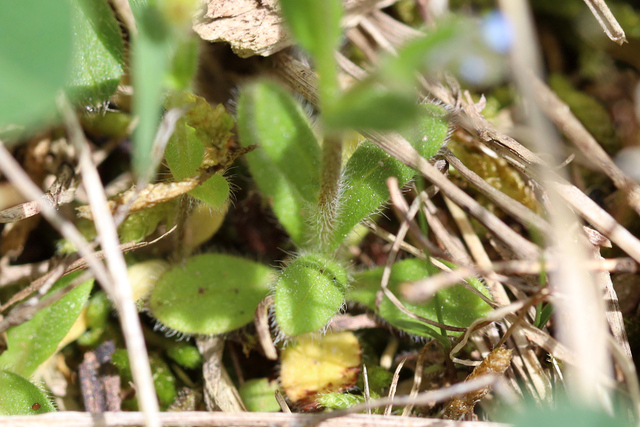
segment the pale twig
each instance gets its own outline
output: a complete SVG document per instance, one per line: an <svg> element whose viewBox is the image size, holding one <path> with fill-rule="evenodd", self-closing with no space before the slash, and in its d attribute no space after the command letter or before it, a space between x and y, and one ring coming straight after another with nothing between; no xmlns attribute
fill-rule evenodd
<svg viewBox="0 0 640 427"><path fill-rule="evenodd" d="M438 341L432 340L422 347L420 352L416 363L416 367L414 373L414 378L412 387L409 395L415 398L419 392L422 381L424 367L424 363L428 349L435 343ZM402 416L409 416L413 408L413 404L408 404L403 410Z"/></svg>
<svg viewBox="0 0 640 427"><path fill-rule="evenodd" d="M263 350L265 357L270 360L277 360L278 358L277 350L271 336L269 325L269 310L274 302L274 297L270 295L262 300L257 306L254 317L254 322L259 342Z"/></svg>
<svg viewBox="0 0 640 427"><path fill-rule="evenodd" d="M280 407L283 413L292 413L291 409L288 406L284 397L279 389L276 389L275 394L275 396L276 400Z"/></svg>
<svg viewBox="0 0 640 427"><path fill-rule="evenodd" d="M65 238L74 244L78 248L78 252L84 257L98 280L103 283L109 284L111 280L103 264L98 261L92 249L73 223L65 219L44 199L44 195L41 190L37 188L8 151L0 140L0 169L4 174L26 198L36 201L40 207L40 212L62 235Z"/></svg>
<svg viewBox="0 0 640 427"><path fill-rule="evenodd" d="M481 275L485 276L497 273L505 275L538 275L555 271L558 267L558 260L548 259L544 261L517 260L509 261L500 261L490 264L486 269L476 265L463 266L451 271L435 274L423 279L412 282L406 282L400 286L401 295L412 303L422 303L436 292L470 277ZM633 272L638 272L637 264L629 258L592 260L585 261L580 267L588 271Z"/></svg>
<svg viewBox="0 0 640 427"><path fill-rule="evenodd" d="M410 396L405 396L392 398L384 398L373 400L368 404L364 403L355 405L350 408L316 415L316 420L325 420L336 417L342 417L350 414L362 412L368 408L372 408L385 407L389 405L400 406L411 404L415 406L421 406L448 400L455 396L464 394L490 386L494 385L502 379L493 375L486 375L470 381L461 382L451 386L441 388L437 390L423 392L414 397ZM424 418L399 417L406 422L417 419L423 422L428 420ZM447 426L446 421L439 420L441 426ZM450 426L452 427L460 425L455 423ZM464 424L470 427L474 424Z"/></svg>
<svg viewBox="0 0 640 427"><path fill-rule="evenodd" d="M89 272L81 275L64 288L33 304L24 304L16 308L0 321L0 333L4 332L11 327L19 325L29 320L41 310L58 301L78 286L87 281L90 277Z"/></svg>
<svg viewBox="0 0 640 427"><path fill-rule="evenodd" d="M535 259L539 256L540 250L537 246L526 239L512 229L445 177L432 165L417 152L406 139L397 134L383 134L376 132L371 131L362 133L376 145L405 164L417 170L429 181L440 188L441 192L457 204L481 223L520 257L524 259Z"/></svg>
<svg viewBox="0 0 640 427"><path fill-rule="evenodd" d="M362 373L364 386L363 394L364 396L364 400L366 404L369 404L371 400L370 395L370 391L368 378L368 374L366 364L364 364L362 369ZM367 414L370 415L371 413L371 408L367 408Z"/></svg>
<svg viewBox="0 0 640 427"><path fill-rule="evenodd" d="M502 320L508 315L518 311L526 304L527 300L519 300L509 305L500 307L491 312L483 318L476 319L467 329L463 335L459 339L456 345L449 351L449 356L452 361L468 366L477 366L480 362L475 361L459 359L454 356L457 353L466 345L471 334L482 325Z"/></svg>
<svg viewBox="0 0 640 427"><path fill-rule="evenodd" d="M346 413L335 411L322 418L317 414L283 413L259 413L164 412L159 415L163 426L202 427L285 427L294 426L343 427L506 427L505 423L467 422L462 424L457 421L411 417L405 417L357 414L373 406L378 401L372 401L370 405L364 405L355 411ZM137 427L144 425L144 415L140 412L108 412L97 414L82 412L63 411L38 415L0 416L0 425L16 427L118 427L123 425ZM423 393L411 402L417 405L422 405L446 400L456 395L493 384L497 387L500 383L496 377L483 377L473 382L462 383L440 390ZM408 398L395 398L401 404L407 404Z"/></svg>
<svg viewBox="0 0 640 427"><path fill-rule="evenodd" d="M413 221L413 215L398 189L390 190L391 199L393 208L397 215L400 221L407 222L409 225L410 229L414 229L414 237L419 237L418 241L426 240L417 229L417 226L411 226ZM459 284L482 299L490 305L494 307L495 303L488 298L477 289L465 282ZM453 261L460 262L458 259L454 258ZM421 200L421 197L414 199L417 200ZM462 259L462 260L466 259L470 261L468 257ZM397 235L395 243L397 241L398 237ZM401 226L398 235L400 234ZM440 266L437 267L442 269Z"/></svg>
<svg viewBox="0 0 640 427"><path fill-rule="evenodd" d="M44 197L46 201L56 208L63 204L69 203L73 198L75 192L75 188L69 189L73 180L74 174L73 168L66 163L62 163L59 168L55 181L51 185ZM40 213L40 204L35 201L31 201L0 211L0 223L10 223L22 220L31 217Z"/></svg>
<svg viewBox="0 0 640 427"><path fill-rule="evenodd" d="M535 76L531 76L538 105L549 119L567 136L580 151L588 155L588 161L608 176L616 187L624 192L626 196L627 203L640 215L640 186L632 179L625 175L596 140L576 117L572 113L568 106L545 84Z"/></svg>
<svg viewBox="0 0 640 427"><path fill-rule="evenodd" d="M223 336L200 336L196 338L197 346L203 358L203 373L205 385L205 402L209 411L236 412L242 412L246 410L241 398L222 361L224 349L225 339Z"/></svg>
<svg viewBox="0 0 640 427"><path fill-rule="evenodd" d="M471 264L471 258L467 252L461 240L448 231L436 214L437 213L437 209L435 205L424 191L419 194L424 204L423 211L430 230L447 250L451 257L451 261L455 260L457 264L467 265Z"/></svg>
<svg viewBox="0 0 640 427"><path fill-rule="evenodd" d="M376 224L368 221L364 221L364 225L367 226L372 233L390 243L393 243L396 239L395 235L386 231ZM425 260L427 259L423 251L408 243L403 241L400 247L401 249L417 258ZM433 262L433 259L430 260Z"/></svg>
<svg viewBox="0 0 640 427"><path fill-rule="evenodd" d="M25 298L42 287L46 281L50 280L55 274L55 270L51 270L36 280L27 287L19 291L15 294L5 303L0 308L0 313L7 309L8 307ZM72 257L60 265L66 266L62 276L67 275L80 270L85 269L90 266L86 258L82 258L76 259ZM120 245L120 250L124 253L132 251L155 243L171 233L175 227L158 238L150 242L130 242ZM104 259L105 255L104 251L97 251L94 256L100 260Z"/></svg>
<svg viewBox="0 0 640 427"><path fill-rule="evenodd" d="M380 358L380 365L383 369L388 370L391 368L395 356L399 347L399 341L397 337L393 335L391 335L388 340L387 344Z"/></svg>
<svg viewBox="0 0 640 427"><path fill-rule="evenodd" d="M609 337L609 345L613 357L622 371L627 383L627 388L636 413L636 419L640 419L640 382L639 384L636 368L633 359L628 357L626 353L626 349L622 348L619 344L613 337Z"/></svg>
<svg viewBox="0 0 640 427"><path fill-rule="evenodd" d="M154 386L145 343L136 306L133 300L131 288L127 274L127 267L122 253L119 248L120 244L114 219L108 206L107 199L96 167L92 160L90 151L82 129L66 97L60 97L60 109L71 140L79 154L79 162L84 185L89 201L100 242L105 254L105 258L113 281L102 284L113 299L119 313L119 317L128 353L132 374L137 390L138 401L142 410L146 416L147 427L160 427L160 421L158 416L159 408Z"/></svg>
<svg viewBox="0 0 640 427"><path fill-rule="evenodd" d="M620 45L628 41L627 40L624 31L611 12L604 0L584 0L587 5L602 28L607 36L613 41Z"/></svg>
<svg viewBox="0 0 640 427"><path fill-rule="evenodd" d="M31 281L40 276L47 273L50 270L52 262L49 260L28 264L12 265L3 265L0 268L1 273L0 276L0 287L8 286L25 281Z"/></svg>
<svg viewBox="0 0 640 427"><path fill-rule="evenodd" d="M404 357L400 362L397 367L392 378L388 394L388 399L392 402L394 398L399 380L400 373L408 357ZM385 407L384 414L386 416L390 415L392 410L393 405L394 404L390 403Z"/></svg>

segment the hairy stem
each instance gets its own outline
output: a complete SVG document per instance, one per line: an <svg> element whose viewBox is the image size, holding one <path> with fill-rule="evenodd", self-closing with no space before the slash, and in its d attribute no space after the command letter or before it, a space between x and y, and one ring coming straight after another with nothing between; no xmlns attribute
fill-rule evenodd
<svg viewBox="0 0 640 427"><path fill-rule="evenodd" d="M342 135L333 133L326 136L323 142L322 153L322 167L321 186L318 204L318 210L317 232L319 247L324 247L329 243L332 232L335 226L335 221L337 213L342 161Z"/></svg>

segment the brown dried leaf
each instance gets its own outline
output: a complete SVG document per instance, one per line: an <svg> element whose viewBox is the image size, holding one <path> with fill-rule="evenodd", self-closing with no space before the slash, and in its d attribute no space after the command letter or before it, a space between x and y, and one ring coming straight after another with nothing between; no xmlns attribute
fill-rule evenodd
<svg viewBox="0 0 640 427"><path fill-rule="evenodd" d="M289 46L293 43L283 24L283 19L280 14L278 0L204 0L201 14L194 23L193 29L202 39L212 42L225 42L230 44L233 51L239 56L244 58L256 55L269 56ZM362 16L378 8L394 3L397 0L344 0L345 16L342 23L346 27L356 26Z"/></svg>
<svg viewBox="0 0 640 427"><path fill-rule="evenodd" d="M250 146L239 149L231 149L223 156L214 158L210 150L205 152L205 158L198 175L176 182L169 182L150 184L140 191L133 187L115 196L108 201L109 207L114 214L118 207L129 203L133 197L135 199L129 207L130 214L171 200L185 194L194 189L206 181L215 174L222 171L232 164L235 159L253 150L256 146ZM92 214L89 205L77 207L77 213L79 217L92 220Z"/></svg>

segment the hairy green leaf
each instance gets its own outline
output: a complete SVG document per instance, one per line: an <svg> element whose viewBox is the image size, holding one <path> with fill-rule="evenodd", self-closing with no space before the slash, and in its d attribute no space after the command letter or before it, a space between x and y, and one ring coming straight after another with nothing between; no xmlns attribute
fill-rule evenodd
<svg viewBox="0 0 640 427"><path fill-rule="evenodd" d="M31 125L42 125L44 120L50 119L56 108L55 101L58 92L67 81L71 64L72 48L72 17L69 1L11 0L0 1L0 39L4 41L0 45L0 126L4 127L10 124Z"/></svg>
<svg viewBox="0 0 640 427"><path fill-rule="evenodd" d="M204 254L189 258L183 265L178 265L163 275L152 290L149 302L150 314L164 325L181 333L210 335L224 333L241 327L251 321L258 303L267 295L274 270L261 264L232 256L217 254Z"/></svg>
<svg viewBox="0 0 640 427"><path fill-rule="evenodd" d="M0 371L0 415L33 415L50 412L55 412L56 410L46 394L28 380L17 374L7 371Z"/></svg>
<svg viewBox="0 0 640 427"><path fill-rule="evenodd" d="M38 311L33 318L22 324L8 330L7 334L8 348L0 357L0 366L7 370L29 377L36 369L41 364L53 354L80 314L85 305L93 285L94 280L90 279L74 289L59 300L51 305ZM78 272L60 278L46 296L51 295L71 284L82 272Z"/></svg>
<svg viewBox="0 0 640 427"><path fill-rule="evenodd" d="M325 408L332 409L346 409L351 407L357 404L364 403L365 399L363 395L356 395L349 393L343 393L334 392L330 393L320 394L317 398L317 403L321 406Z"/></svg>
<svg viewBox="0 0 640 427"><path fill-rule="evenodd" d="M346 272L343 267L334 261L322 258L316 255L311 254L302 256L294 260L283 270L276 283L275 292L275 308L276 320L282 332L289 336L295 336L318 330L324 326L337 312L343 304L348 280Z"/></svg>
<svg viewBox="0 0 640 427"><path fill-rule="evenodd" d="M420 113L415 121L406 131L402 132L403 135L425 159L429 159L434 156L446 141L449 133L448 114L444 108L438 105L426 103L418 105Z"/></svg>
<svg viewBox="0 0 640 427"><path fill-rule="evenodd" d="M124 71L124 51L122 37L118 23L108 3L104 0L72 0L73 22L73 64L67 85L68 91L72 99L84 104L97 105L107 100L116 90Z"/></svg>
<svg viewBox="0 0 640 427"><path fill-rule="evenodd" d="M414 281L429 276L432 272L424 261L417 259L408 259L394 264L389 282L389 288L402 301L406 308L416 314L425 318L452 326L461 327L467 327L475 320L488 314L493 309L478 296L461 286L457 285L440 291L429 302L422 304L414 304L406 302L399 296L398 287L401 282ZM378 311L376 304L376 294L379 290L383 272L383 267L357 273L353 285L348 294L347 299L363 304L373 310ZM440 330L407 316L385 297L379 307L379 315L392 325L409 333L421 336L436 336L440 334ZM469 283L488 297L488 292L478 280L474 280ZM455 332L447 332L451 335L460 335Z"/></svg>
<svg viewBox="0 0 640 427"><path fill-rule="evenodd" d="M348 161L345 171L344 181L345 187L340 196L339 209L332 241L332 248L338 247L354 226L371 214L389 199L389 195L386 185L386 179L392 176L397 177L402 186L415 174L413 170L387 154L383 150L365 141L358 148Z"/></svg>
<svg viewBox="0 0 640 427"><path fill-rule="evenodd" d="M320 147L307 119L300 107L283 89L272 83L262 83L246 87L240 97L238 105L238 128L240 139L243 145L257 144L258 148L246 156L252 174L261 192L272 200L274 212L295 243L302 246L309 237L309 227L306 218L312 217L312 210L316 208L318 194L320 186Z"/></svg>
<svg viewBox="0 0 640 427"><path fill-rule="evenodd" d="M333 130L360 129L375 130L393 130L407 125L417 116L418 110L412 93L408 93L388 90L371 81L366 81L356 85L341 97L330 111L325 112L325 123L327 127Z"/></svg>

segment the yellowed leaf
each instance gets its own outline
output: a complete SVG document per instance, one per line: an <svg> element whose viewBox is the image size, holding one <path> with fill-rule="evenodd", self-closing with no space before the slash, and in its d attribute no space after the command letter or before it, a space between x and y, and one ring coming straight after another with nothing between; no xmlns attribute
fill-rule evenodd
<svg viewBox="0 0 640 427"><path fill-rule="evenodd" d="M355 384L360 369L361 357L361 350L358 340L352 332L340 332L338 333L329 333L323 336L311 335L306 335L298 339L282 351L281 358L281 384L290 400L295 403L307 400L319 393L336 392L344 391Z"/></svg>

